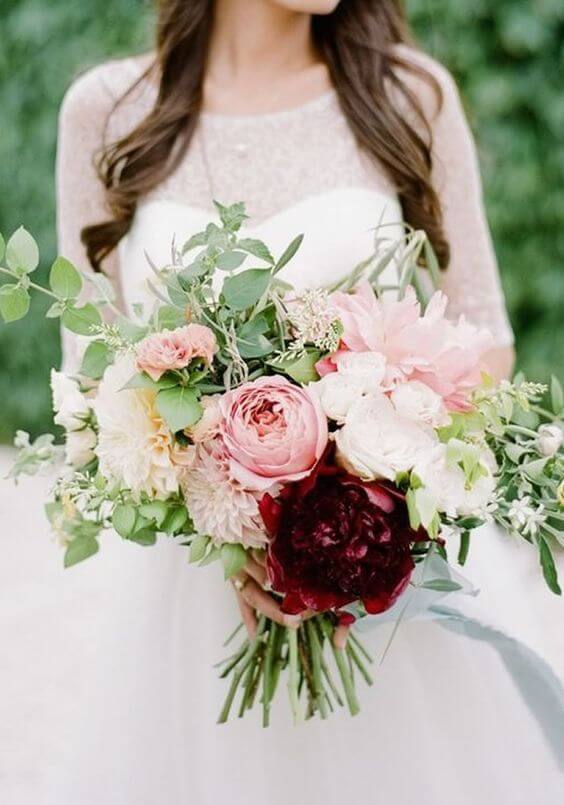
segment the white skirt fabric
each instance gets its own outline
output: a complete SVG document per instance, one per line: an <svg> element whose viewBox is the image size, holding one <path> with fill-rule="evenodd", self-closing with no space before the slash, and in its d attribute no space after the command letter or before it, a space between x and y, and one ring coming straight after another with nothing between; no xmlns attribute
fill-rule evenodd
<svg viewBox="0 0 564 805"><path fill-rule="evenodd" d="M222 801L244 805L322 802L331 805L356 799L383 802L461 805L540 802L555 805L564 801L564 773L556 757L561 714L531 707L529 682L523 686L494 644L471 632L462 635L435 621L404 621L383 664L375 669L374 688L359 687L362 713L354 719L343 711L324 723L313 721L293 727L284 689L280 687L270 729L262 729L258 712L220 727L215 723L226 689L212 665L225 654L221 644L238 620L234 600L217 566L201 570L188 565L185 551L164 539L156 548L144 549L107 534L98 557L64 572L61 554L49 538L41 507L47 481L31 480L14 489L2 486L1 635L4 659L0 667L0 800L7 805L212 805ZM561 607L544 591L537 572L527 588L515 583L512 600L503 588L504 607L518 619L528 609L535 640L556 669L564 667ZM389 636L389 624L362 636L378 657ZM501 561L504 551L514 549L506 539L489 534L487 540L498 540L493 553L499 576L506 577ZM477 544L466 574L478 582L482 551ZM541 675L533 680L533 698L546 683Z"/></svg>

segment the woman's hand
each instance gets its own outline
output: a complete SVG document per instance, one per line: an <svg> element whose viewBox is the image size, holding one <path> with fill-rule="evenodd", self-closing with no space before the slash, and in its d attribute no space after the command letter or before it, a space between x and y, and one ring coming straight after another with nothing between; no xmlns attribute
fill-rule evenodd
<svg viewBox="0 0 564 805"><path fill-rule="evenodd" d="M301 625L303 621L314 616L316 612L309 609L297 615L290 615L282 612L279 601L267 591L268 582L263 553L256 551L248 559L244 570L235 575L232 580L236 595L239 608L243 622L251 639L256 635L257 623L257 612L285 627L296 629ZM338 626L335 632L334 641L336 648L344 648L346 644L349 626Z"/></svg>

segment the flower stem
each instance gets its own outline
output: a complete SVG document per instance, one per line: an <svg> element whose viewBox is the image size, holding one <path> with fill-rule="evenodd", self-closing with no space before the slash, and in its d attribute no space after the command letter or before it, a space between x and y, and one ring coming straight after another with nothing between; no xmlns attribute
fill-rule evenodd
<svg viewBox="0 0 564 805"><path fill-rule="evenodd" d="M288 688L291 706L294 720L294 724L299 724L302 720L300 709L298 691L299 680L298 665L298 638L297 631L293 629L287 629L287 634L289 649L289 671Z"/></svg>
<svg viewBox="0 0 564 805"><path fill-rule="evenodd" d="M249 665L253 660L262 642L262 635L265 629L266 623L266 619L263 615L259 621L255 639L249 642L245 653L242 659L242 663L239 668L235 671L229 691L220 715L218 719L218 723L225 723L228 719L230 710L243 675Z"/></svg>

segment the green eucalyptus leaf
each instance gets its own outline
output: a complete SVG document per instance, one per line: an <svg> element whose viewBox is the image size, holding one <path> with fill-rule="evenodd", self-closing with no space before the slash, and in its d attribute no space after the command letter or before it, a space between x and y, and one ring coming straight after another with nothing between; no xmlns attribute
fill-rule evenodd
<svg viewBox="0 0 564 805"><path fill-rule="evenodd" d="M157 326L159 330L165 330L163 329L173 330L186 324L186 321L182 310L176 307L169 305L163 305L158 309L157 316Z"/></svg>
<svg viewBox="0 0 564 805"><path fill-rule="evenodd" d="M249 269L234 276L226 278L223 284L222 291L226 304L233 310L244 310L257 303L266 291L269 285L272 276L270 269Z"/></svg>
<svg viewBox="0 0 564 805"><path fill-rule="evenodd" d="M92 556L98 552L99 548L98 540L93 536L84 535L86 536L78 536L69 543L66 549L64 559L64 567L68 568Z"/></svg>
<svg viewBox="0 0 564 805"><path fill-rule="evenodd" d="M112 524L117 533L124 538L128 538L134 531L137 518L137 509L131 504L119 504L115 506L112 518Z"/></svg>
<svg viewBox="0 0 564 805"><path fill-rule="evenodd" d="M150 390L157 392L161 390L171 388L178 385L178 379L174 377L168 377L165 374L159 381L155 381L146 374L142 372L136 374L123 386L123 390L133 389Z"/></svg>
<svg viewBox="0 0 564 805"><path fill-rule="evenodd" d="M298 383L305 385L309 383L319 380L319 376L315 368L316 363L321 359L321 352L314 350L305 353L299 357L295 358L287 358L283 360L276 360L270 364L276 372L286 374Z"/></svg>
<svg viewBox="0 0 564 805"><path fill-rule="evenodd" d="M189 558L189 562L196 563L204 559L210 543L210 537L199 534L195 536L190 545Z"/></svg>
<svg viewBox="0 0 564 805"><path fill-rule="evenodd" d="M62 316L62 324L69 330L80 335L92 335L93 328L99 326L102 322L100 314L96 307L92 303L88 303L80 308L73 305L66 308Z"/></svg>
<svg viewBox="0 0 564 805"><path fill-rule="evenodd" d="M174 433L196 424L202 416L203 410L195 390L184 387L176 386L171 388L159 391L156 398L156 409Z"/></svg>
<svg viewBox="0 0 564 805"><path fill-rule="evenodd" d="M455 592L462 589L462 585L452 580L439 578L437 579L430 580L420 585L421 588L440 592Z"/></svg>
<svg viewBox="0 0 564 805"><path fill-rule="evenodd" d="M244 203L240 202L235 203L229 206L225 206L214 200L214 204L220 216L221 221L224 227L231 232L235 232L238 231L243 223L248 217L245 211L245 207Z"/></svg>
<svg viewBox="0 0 564 805"><path fill-rule="evenodd" d="M200 561L199 566L201 567L206 566L218 560L221 556L221 550L217 547L213 546L202 560Z"/></svg>
<svg viewBox="0 0 564 805"><path fill-rule="evenodd" d="M201 247L206 244L206 232L199 232L190 237L185 243L182 248L182 254L185 254L195 248Z"/></svg>
<svg viewBox="0 0 564 805"><path fill-rule="evenodd" d="M56 301L49 307L45 314L46 318L59 318L63 313L65 308L63 303Z"/></svg>
<svg viewBox="0 0 564 805"><path fill-rule="evenodd" d="M166 503L162 501L153 501L149 503L143 504L139 507L140 514L148 520L154 522L159 529L162 526L168 513L168 507Z"/></svg>
<svg viewBox="0 0 564 805"><path fill-rule="evenodd" d="M237 338L237 347L240 354L243 359L248 359L264 357L271 354L274 350L272 342L263 335L257 335L245 339Z"/></svg>
<svg viewBox="0 0 564 805"><path fill-rule="evenodd" d="M30 304L30 300L29 293L21 285L8 283L0 286L0 313L5 323L10 323L16 321L25 317L29 310Z"/></svg>
<svg viewBox="0 0 564 805"><path fill-rule="evenodd" d="M100 341L95 341L89 344L84 354L80 370L81 374L94 380L100 379L104 373L105 369L110 365L113 359L113 352L109 346L105 343Z"/></svg>
<svg viewBox="0 0 564 805"><path fill-rule="evenodd" d="M147 527L143 527L129 535L127 539L140 545L145 547L154 545L157 537L154 529Z"/></svg>
<svg viewBox="0 0 564 805"><path fill-rule="evenodd" d="M247 257L247 255L242 251L234 251L226 251L219 254L215 261L216 266L219 270L226 271L233 271L240 267Z"/></svg>
<svg viewBox="0 0 564 805"><path fill-rule="evenodd" d="M19 269L27 273L34 271L37 267L39 263L39 250L36 242L29 232L25 228L21 227L10 237L6 246L6 260L9 268L15 271Z"/></svg>
<svg viewBox="0 0 564 805"><path fill-rule="evenodd" d="M238 544L224 543L221 547L221 558L224 570L224 575L225 579L229 579L234 575L239 572L245 567L247 560L247 554L242 545Z"/></svg>
<svg viewBox="0 0 564 805"><path fill-rule="evenodd" d="M246 238L238 241L237 244L237 248L241 249L266 262L272 264L275 262L273 257L265 243L257 239Z"/></svg>
<svg viewBox="0 0 564 805"><path fill-rule="evenodd" d="M302 243L304 236L303 234L296 237L290 244L276 263L275 270L276 273L280 271L295 255Z"/></svg>
<svg viewBox="0 0 564 805"><path fill-rule="evenodd" d="M73 265L63 257L57 257L52 265L49 276L49 284L52 291L58 296L63 299L73 299L78 296L82 288L83 283L81 275Z"/></svg>
<svg viewBox="0 0 564 805"><path fill-rule="evenodd" d="M550 590L557 595L561 595L562 593L558 580L558 573L551 550L546 540L543 536L538 536L537 541L539 547L540 561L544 578Z"/></svg>
<svg viewBox="0 0 564 805"><path fill-rule="evenodd" d="M182 532L189 520L189 515L187 510L183 505L170 509L162 525L162 528L164 532L170 535Z"/></svg>
<svg viewBox="0 0 564 805"><path fill-rule="evenodd" d="M137 343L147 335L148 331L148 327L144 325L140 325L122 316L117 318L115 323L122 338L132 343Z"/></svg>

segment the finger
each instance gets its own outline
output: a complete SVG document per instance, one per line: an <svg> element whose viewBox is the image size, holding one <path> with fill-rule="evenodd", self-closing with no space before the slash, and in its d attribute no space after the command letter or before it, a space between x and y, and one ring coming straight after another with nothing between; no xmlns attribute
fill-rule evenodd
<svg viewBox="0 0 564 805"><path fill-rule="evenodd" d="M265 567L256 562L253 558L248 558L245 566L245 570L263 589L267 583L267 576Z"/></svg>
<svg viewBox="0 0 564 805"><path fill-rule="evenodd" d="M345 649L347 643L350 627L349 625L338 625L335 630L333 641L335 648L341 650Z"/></svg>
<svg viewBox="0 0 564 805"><path fill-rule="evenodd" d="M301 623L301 617L283 613L279 605L274 598L262 589L253 579L249 579L241 593L246 602L256 610L278 624L292 628L298 628Z"/></svg>
<svg viewBox="0 0 564 805"><path fill-rule="evenodd" d="M236 591L236 597L241 617L250 639L255 639L257 628L257 620L255 611L252 606L250 606L239 591Z"/></svg>

